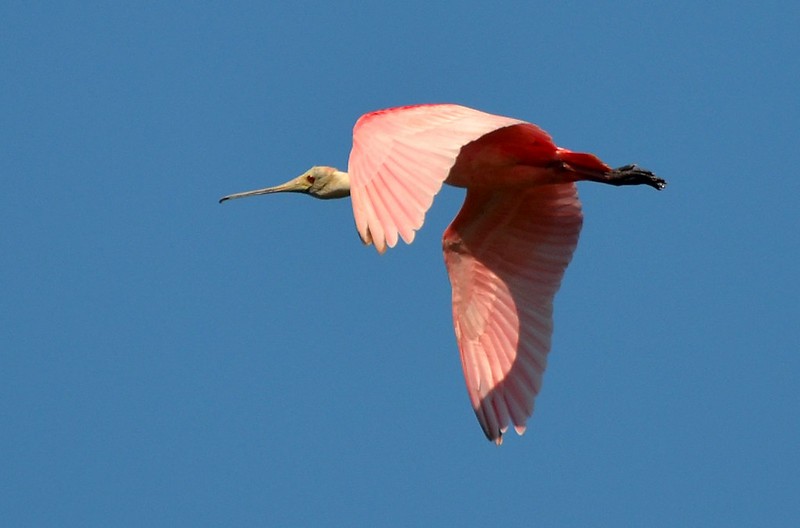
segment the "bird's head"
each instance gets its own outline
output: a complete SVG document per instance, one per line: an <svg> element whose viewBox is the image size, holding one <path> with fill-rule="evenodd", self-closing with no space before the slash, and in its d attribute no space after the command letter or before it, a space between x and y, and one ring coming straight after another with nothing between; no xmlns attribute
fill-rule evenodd
<svg viewBox="0 0 800 528"><path fill-rule="evenodd" d="M299 176L281 185L228 195L220 199L220 203L227 200L250 196L283 192L294 192L307 194L320 199L342 198L350 195L349 177L347 173L328 166L314 166Z"/></svg>

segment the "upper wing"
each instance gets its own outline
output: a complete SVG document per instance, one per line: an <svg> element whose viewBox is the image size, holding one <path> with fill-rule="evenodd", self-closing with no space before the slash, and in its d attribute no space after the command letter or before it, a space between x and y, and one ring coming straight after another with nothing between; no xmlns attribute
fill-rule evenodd
<svg viewBox="0 0 800 528"><path fill-rule="evenodd" d="M455 330L470 399L479 421L487 437L499 443L510 422L519 434L524 433L526 420L533 412L534 399L540 388L551 340L553 299L576 246L582 222L582 214L574 183L546 185L518 191L469 190L462 210L444 234L443 242L444 256L452 287Z"/></svg>
<svg viewBox="0 0 800 528"><path fill-rule="evenodd" d="M369 113L360 118L354 128L353 146L349 160L349 169L352 205L357 228L362 240L367 244L373 243L379 252L396 245L399 236L407 243L412 243L416 230L422 226L425 214L440 189L463 146L496 129L522 123L518 120L489 114L461 106L448 104L400 107Z"/></svg>

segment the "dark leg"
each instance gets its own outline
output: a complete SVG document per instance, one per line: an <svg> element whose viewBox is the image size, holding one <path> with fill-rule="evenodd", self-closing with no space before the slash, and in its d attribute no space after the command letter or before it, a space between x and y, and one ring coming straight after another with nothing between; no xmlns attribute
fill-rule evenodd
<svg viewBox="0 0 800 528"><path fill-rule="evenodd" d="M648 185L658 190L662 190L666 185L666 181L658 177L650 171L639 167L633 164L630 164L613 170L596 179L592 177L592 181L619 186L630 185Z"/></svg>

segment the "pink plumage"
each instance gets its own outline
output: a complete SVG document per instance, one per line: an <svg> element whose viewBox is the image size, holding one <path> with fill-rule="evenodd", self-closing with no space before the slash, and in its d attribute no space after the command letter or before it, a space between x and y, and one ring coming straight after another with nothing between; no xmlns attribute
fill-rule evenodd
<svg viewBox="0 0 800 528"><path fill-rule="evenodd" d="M283 185L230 195L221 200L279 192L301 192L320 198L351 197L357 230L365 244L373 244L381 254L401 238L411 244L443 182L468 189L464 205L443 236L444 257L452 288L454 327L471 404L487 438L499 443L510 425L522 435L541 385L551 343L553 300L576 247L583 219L575 182L585 180L620 186L646 184L661 190L666 182L634 164L612 169L593 154L573 152L556 146L547 133L530 123L451 104L404 106L363 115L355 124L348 173L319 165Z"/></svg>
<svg viewBox="0 0 800 528"><path fill-rule="evenodd" d="M443 182L469 188L465 204L443 237L444 256L453 291L453 319L470 401L486 436L498 442L510 423L521 434L533 409L550 347L553 299L575 248L581 226L581 210L574 184L567 180L557 185L540 185L550 182L557 149L547 134L531 124L454 105L424 105L367 114L356 123L349 167L352 203L358 230L365 242L372 242L380 252L396 244L398 234L409 244Z"/></svg>
<svg viewBox="0 0 800 528"><path fill-rule="evenodd" d="M414 232L422 226L426 212L431 205L434 196L445 182L462 146L496 129L520 123L518 120L488 114L456 105L418 105L374 112L361 117L354 127L353 146L349 160L350 188L354 214L358 231L364 241L373 243L379 252L396 245L399 234L407 244L413 242Z"/></svg>

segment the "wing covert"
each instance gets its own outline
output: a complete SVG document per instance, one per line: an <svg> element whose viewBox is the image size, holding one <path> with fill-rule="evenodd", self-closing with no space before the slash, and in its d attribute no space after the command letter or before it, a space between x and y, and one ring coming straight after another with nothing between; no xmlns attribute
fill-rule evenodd
<svg viewBox="0 0 800 528"><path fill-rule="evenodd" d="M407 244L413 241L416 232L423 224L426 213L440 189L463 146L494 130L524 122L515 119L499 116L452 104L436 104L394 108L366 114L359 119L354 128L353 147L350 155L348 171L350 176L351 198L357 229L365 244L373 243L379 252L396 245L399 235Z"/></svg>

